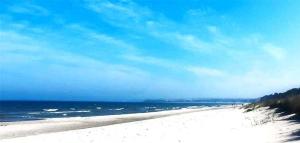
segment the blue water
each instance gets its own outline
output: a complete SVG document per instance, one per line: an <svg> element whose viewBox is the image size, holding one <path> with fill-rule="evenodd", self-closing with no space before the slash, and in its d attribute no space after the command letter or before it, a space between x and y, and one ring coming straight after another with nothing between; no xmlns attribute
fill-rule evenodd
<svg viewBox="0 0 300 143"><path fill-rule="evenodd" d="M26 121L27 120L40 120L48 118L76 117L98 116L123 114L136 113L154 112L166 110L172 110L186 108L199 108L205 106L214 106L219 105L230 104L232 103L159 103L137 102L67 102L45 101L0 101L0 122Z"/></svg>

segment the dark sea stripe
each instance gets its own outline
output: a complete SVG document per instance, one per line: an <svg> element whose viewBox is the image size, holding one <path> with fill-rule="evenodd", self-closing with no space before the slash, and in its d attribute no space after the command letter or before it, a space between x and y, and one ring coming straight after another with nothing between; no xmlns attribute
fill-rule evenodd
<svg viewBox="0 0 300 143"><path fill-rule="evenodd" d="M110 115L126 114L133 113L139 113L154 112L166 110L171 110L194 107L195 108L205 106L210 106L231 104L233 103L159 103L137 102L67 102L45 101L0 101L0 122L28 121L29 120L41 120L47 118L77 117L99 116Z"/></svg>

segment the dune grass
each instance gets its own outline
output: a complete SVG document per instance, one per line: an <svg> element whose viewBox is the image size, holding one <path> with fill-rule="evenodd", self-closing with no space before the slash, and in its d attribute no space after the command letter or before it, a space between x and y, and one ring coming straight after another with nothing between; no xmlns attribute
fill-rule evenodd
<svg viewBox="0 0 300 143"><path fill-rule="evenodd" d="M289 113L293 113L300 114L300 88L296 88L287 91L283 93L277 93L265 96L261 98L256 102L248 105L246 107L247 110L245 111L250 111L260 107L264 107L277 108L281 110Z"/></svg>

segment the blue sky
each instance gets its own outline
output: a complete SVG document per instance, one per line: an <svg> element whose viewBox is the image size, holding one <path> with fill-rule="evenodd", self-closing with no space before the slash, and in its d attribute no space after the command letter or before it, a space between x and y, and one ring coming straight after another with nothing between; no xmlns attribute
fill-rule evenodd
<svg viewBox="0 0 300 143"><path fill-rule="evenodd" d="M120 101L149 99L208 98L253 98L274 92L279 92L291 88L300 86L300 47L300 19L299 12L300 2L295 0L192 0L188 1L182 0L71 0L33 0L27 1L1 0L0 8L0 99L69 100L116 100Z"/></svg>

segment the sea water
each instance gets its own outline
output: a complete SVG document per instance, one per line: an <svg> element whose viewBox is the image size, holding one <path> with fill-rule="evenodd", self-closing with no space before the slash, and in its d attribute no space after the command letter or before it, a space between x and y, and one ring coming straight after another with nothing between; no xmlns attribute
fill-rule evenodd
<svg viewBox="0 0 300 143"><path fill-rule="evenodd" d="M46 101L0 101L0 122L26 121L27 120L40 120L48 118L78 117L96 116L113 115L123 114L138 113L154 112L168 110L172 110L186 108L198 108L210 106L215 106L233 104L231 103L217 103L211 102L203 103L205 102L182 103L178 102L170 103L160 103L138 102L78 102Z"/></svg>

